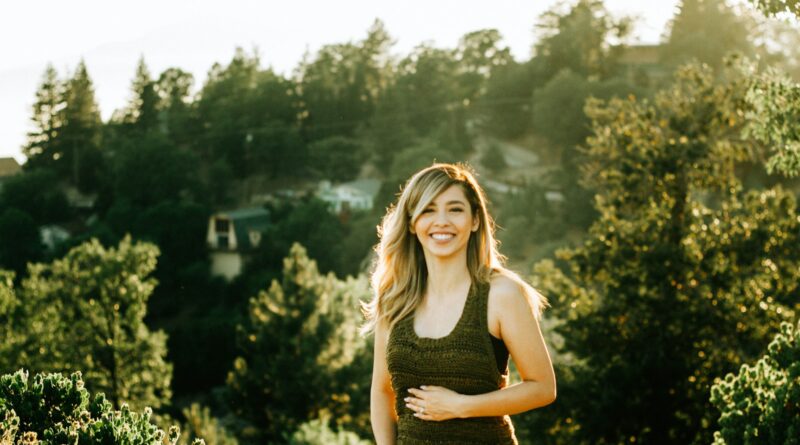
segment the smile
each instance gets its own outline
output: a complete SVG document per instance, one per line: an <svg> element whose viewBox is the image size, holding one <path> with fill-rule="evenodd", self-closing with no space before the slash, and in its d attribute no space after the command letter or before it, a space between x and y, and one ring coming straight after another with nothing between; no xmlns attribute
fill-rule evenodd
<svg viewBox="0 0 800 445"><path fill-rule="evenodd" d="M448 240L453 238L456 236L453 234L436 233L431 235L431 237L437 240Z"/></svg>

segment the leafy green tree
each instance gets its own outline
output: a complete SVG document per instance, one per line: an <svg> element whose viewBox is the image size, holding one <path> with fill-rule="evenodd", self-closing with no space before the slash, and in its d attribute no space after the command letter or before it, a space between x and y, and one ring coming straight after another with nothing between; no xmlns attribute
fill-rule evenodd
<svg viewBox="0 0 800 445"><path fill-rule="evenodd" d="M39 260L42 255L43 247L40 240L39 227L31 216L27 213L14 207L4 208L0 216L0 267L11 269L21 276L25 270L27 262Z"/></svg>
<svg viewBox="0 0 800 445"><path fill-rule="evenodd" d="M31 380L27 371L21 370L14 373L0 376L0 444L24 444L35 445L76 443L96 445L151 444L176 444L179 434L178 427L171 427L168 435L150 422L152 412L151 408L144 408L142 413L132 411L126 404L115 411L101 392L91 398L84 385L80 371L67 378L58 373L36 374ZM203 441L197 441L192 445L201 445Z"/></svg>
<svg viewBox="0 0 800 445"><path fill-rule="evenodd" d="M748 122L744 132L745 137L751 137L770 147L773 152L766 163L767 171L771 173L777 172L789 177L797 176L800 172L800 130L796 124L800 119L800 85L776 70L769 70L753 80L746 98L750 107L747 115Z"/></svg>
<svg viewBox="0 0 800 445"><path fill-rule="evenodd" d="M493 135L508 139L517 138L530 131L531 123L531 96L535 88L545 83L544 60L535 58L525 63L519 63L512 61L505 65L496 68L487 82L485 94L476 101L477 113L480 117L481 128Z"/></svg>
<svg viewBox="0 0 800 445"><path fill-rule="evenodd" d="M357 176L364 161L364 150L362 144L358 140L341 136L334 136L316 141L308 145L310 157L307 162L311 164L310 169L316 173L317 177L326 179L336 182L343 182L351 180Z"/></svg>
<svg viewBox="0 0 800 445"><path fill-rule="evenodd" d="M65 98L64 94L65 84L58 78L58 74L52 64L48 64L36 93L36 97L31 118L34 130L28 134L28 140L22 151L27 159L26 168L35 167L52 167L61 155L58 136L60 130L63 124L61 110L64 105Z"/></svg>
<svg viewBox="0 0 800 445"><path fill-rule="evenodd" d="M800 17L800 3L796 0L750 0L750 2L757 6L760 10L769 15L775 15L783 13L788 13Z"/></svg>
<svg viewBox="0 0 800 445"><path fill-rule="evenodd" d="M770 343L766 354L753 366L743 365L737 374L728 374L725 379L715 383L711 391L711 401L721 413L719 421L721 429L714 433L714 445L796 443L800 434L800 417L797 412L797 402L800 397L800 324L796 327L789 323L782 323L780 331Z"/></svg>
<svg viewBox="0 0 800 445"><path fill-rule="evenodd" d="M172 366L164 360L166 353L166 336L161 331L151 332L143 322L149 297L157 283L147 276L155 269L159 249L151 244L141 243L133 244L127 236L117 247L107 249L94 240L74 248L63 258L48 264L30 264L28 278L24 279L18 292L25 303L24 311L25 331L27 338L26 353L21 361L26 367L39 370L81 370L85 373L88 387L105 394L117 409L125 402L136 409L146 406L159 407L169 399Z"/></svg>
<svg viewBox="0 0 800 445"><path fill-rule="evenodd" d="M747 56L754 55L754 47L751 41L752 32L745 18L738 16L724 0L683 0L678 7L678 12L667 25L666 40L662 48L661 58L663 63L674 67L694 59L718 69L722 67L724 57L728 52L737 51Z"/></svg>
<svg viewBox="0 0 800 445"><path fill-rule="evenodd" d="M614 99L606 103L592 101L586 109L594 124L582 177L598 192L594 203L600 214L581 247L561 251L557 256L566 265L564 273L548 261L536 265L535 283L545 294L555 296L554 313L565 322L555 330L565 339L561 352L574 358L559 386L581 401L565 401L559 417L571 421L572 428L554 419L550 426L561 430L569 443L710 443L716 424L707 395L714 380L759 354L774 329L800 309L796 301L800 254L794 247L800 228L794 196L780 188L744 193L735 176L734 163L746 159L754 148L738 136L743 123L735 119L743 109L748 76L733 70L724 83L716 83L710 70L689 66L678 71L674 86L658 94L654 100Z"/></svg>
<svg viewBox="0 0 800 445"><path fill-rule="evenodd" d="M258 55L248 55L239 47L230 63L224 67L216 63L209 72L207 80L199 94L200 98L197 104L198 126L203 130L196 144L201 148L202 158L206 165L223 158L237 176L274 172L274 161L268 164L259 163L254 155L260 151L259 145L268 141L274 134L277 121L289 129L295 124L297 113L294 83L268 70L259 70L260 61ZM304 146L283 144L273 149L281 149L272 155L278 159L277 165L283 169L292 168L281 172L296 174L300 171L296 161L302 158ZM286 160L295 160L287 164Z"/></svg>
<svg viewBox="0 0 800 445"><path fill-rule="evenodd" d="M561 11L562 4L542 14L536 26L539 31L539 38L534 48L536 57L543 60L547 80L566 68L584 78L603 79L615 74L619 55L622 47L611 43L624 41L631 31L632 21L628 18L614 19L605 8L602 0L579 0L570 7L568 12Z"/></svg>
<svg viewBox="0 0 800 445"><path fill-rule="evenodd" d="M72 213L64 193L58 186L57 176L51 170L42 168L27 171L22 174L14 176L4 181L0 194L0 208L16 208L28 214L34 221L34 225L49 224L63 222L69 219Z"/></svg>
<svg viewBox="0 0 800 445"><path fill-rule="evenodd" d="M179 146L191 145L199 129L197 127L194 107L190 95L194 79L192 74L177 68L169 68L160 74L154 85L155 92L158 97L159 122L170 140Z"/></svg>
<svg viewBox="0 0 800 445"><path fill-rule="evenodd" d="M239 347L242 354L236 359L228 378L231 410L247 423L241 429L240 439L245 443L263 443L280 440L295 431L304 422L317 417L322 409L332 411L345 402L338 390L335 375L351 365L359 349L363 348L363 340L357 333L359 316L358 299L367 297L368 291L365 280L341 282L332 274L320 275L315 262L307 257L305 248L295 243L284 261L283 275L280 281L274 280L268 289L251 299L248 320L239 330Z"/></svg>
<svg viewBox="0 0 800 445"><path fill-rule="evenodd" d="M224 428L216 418L212 417L208 408L194 403L188 407L183 409L182 412L186 420L178 444L183 445L193 443L198 440L202 440L206 445L237 445L238 441L235 438L228 430Z"/></svg>
<svg viewBox="0 0 800 445"><path fill-rule="evenodd" d="M388 52L392 44L392 40L381 21L376 20L370 28L365 39L360 42L325 45L317 53L312 61L304 61L298 69L298 84L303 105L302 125L304 137L310 141L318 140L337 135L350 137L354 135L358 125L367 121L374 111L375 103L385 86L391 71L388 67L390 60Z"/></svg>
<svg viewBox="0 0 800 445"><path fill-rule="evenodd" d="M371 442L360 439L355 433L341 430L335 431L330 428L327 424L330 419L322 418L311 420L302 424L291 436L288 443L290 445L369 445Z"/></svg>

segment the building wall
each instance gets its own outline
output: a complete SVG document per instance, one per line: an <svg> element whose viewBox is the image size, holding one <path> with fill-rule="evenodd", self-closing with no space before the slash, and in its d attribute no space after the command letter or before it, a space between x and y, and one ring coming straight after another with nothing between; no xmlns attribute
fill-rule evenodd
<svg viewBox="0 0 800 445"><path fill-rule="evenodd" d="M225 277L229 281L236 277L241 273L243 264L242 258L240 254L233 252L211 252L211 269L212 275Z"/></svg>

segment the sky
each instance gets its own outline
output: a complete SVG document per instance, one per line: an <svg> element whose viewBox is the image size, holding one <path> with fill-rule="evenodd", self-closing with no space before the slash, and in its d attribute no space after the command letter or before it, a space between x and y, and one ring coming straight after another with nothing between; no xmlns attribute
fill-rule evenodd
<svg viewBox="0 0 800 445"><path fill-rule="evenodd" d="M195 78L195 92L203 83L213 63L228 64L238 46L250 52L257 48L263 66L289 76L306 53L313 55L322 45L363 39L370 25L379 17L396 42L392 52L403 55L422 42L432 42L436 47L454 48L462 35L475 30L490 28L498 29L517 60L529 59L535 41L534 26L541 14L554 6L558 1L487 0L358 0L316 1L229 0L223 3L206 0L144 0L122 2L115 0L29 0L22 2L4 2L0 7L0 157L14 156L21 164L25 159L20 150L31 128L30 119L36 90L48 63L52 63L62 78L71 74L82 58L86 63L103 119L107 120L115 109L122 108L131 96L130 86L138 60L143 56L153 78L170 66L192 72ZM677 0L605 0L606 7L615 16L638 16L632 40L638 43L657 43L667 22L674 15Z"/></svg>

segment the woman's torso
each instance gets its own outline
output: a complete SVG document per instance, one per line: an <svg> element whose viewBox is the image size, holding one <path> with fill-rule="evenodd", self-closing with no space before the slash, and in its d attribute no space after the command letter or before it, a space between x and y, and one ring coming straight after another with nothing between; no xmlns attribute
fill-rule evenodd
<svg viewBox="0 0 800 445"><path fill-rule="evenodd" d="M398 322L390 333L387 348L387 362L393 389L396 395L396 409L398 414L397 445L486 444L517 444L509 416L483 417L437 421L428 421L416 418L402 399L408 395L408 388L418 388L422 385L442 386L462 394L472 395L490 392L505 387L507 374L507 354L505 350L497 352L488 328L487 311L489 283L472 283L461 316L452 331L446 336L439 338L419 337L414 329L414 317L413 313ZM503 368L506 373L502 373L498 368ZM505 352L505 363L501 364Z"/></svg>

